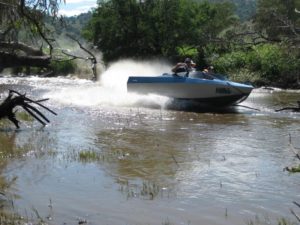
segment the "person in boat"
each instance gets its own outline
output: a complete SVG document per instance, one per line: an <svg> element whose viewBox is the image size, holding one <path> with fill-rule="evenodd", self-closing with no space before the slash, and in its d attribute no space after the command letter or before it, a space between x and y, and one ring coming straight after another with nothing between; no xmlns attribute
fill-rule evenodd
<svg viewBox="0 0 300 225"><path fill-rule="evenodd" d="M188 72L186 73L190 72L195 71L195 68L196 64L190 59L192 58L186 58L184 62L180 62L178 63L172 68L172 72L176 73L174 74L181 72Z"/></svg>
<svg viewBox="0 0 300 225"><path fill-rule="evenodd" d="M209 74L214 74L214 67L213 66L209 66L203 70L204 73Z"/></svg>

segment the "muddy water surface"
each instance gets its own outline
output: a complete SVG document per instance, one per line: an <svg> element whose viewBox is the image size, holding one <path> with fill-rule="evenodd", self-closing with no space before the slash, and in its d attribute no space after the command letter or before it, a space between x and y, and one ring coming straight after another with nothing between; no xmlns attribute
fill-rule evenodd
<svg viewBox="0 0 300 225"><path fill-rule="evenodd" d="M15 210L25 216L36 217L33 208L50 224L77 224L82 221L92 224L246 224L257 216L265 220L275 221L282 217L295 221L289 209L300 210L291 202L300 200L299 188L300 182L300 174L289 174L282 168L299 163L289 147L289 134L295 147L300 147L300 115L284 111L276 114L273 110L294 104L299 98L299 93L282 91L255 90L243 105L259 109L260 111L239 107L234 110L219 112L203 112L166 109L168 100L157 96L138 96L128 95L122 90L84 80L73 80L60 78L42 79L34 78L0 78L2 100L6 95L8 89L13 88L22 92L35 99L50 97L47 106L57 112L58 117L44 112L52 122L44 128L35 121L22 121L20 130L16 131L11 123L2 120L0 126L1 154L6 158L1 167L2 176L9 180L16 178L15 182L10 191Z"/></svg>

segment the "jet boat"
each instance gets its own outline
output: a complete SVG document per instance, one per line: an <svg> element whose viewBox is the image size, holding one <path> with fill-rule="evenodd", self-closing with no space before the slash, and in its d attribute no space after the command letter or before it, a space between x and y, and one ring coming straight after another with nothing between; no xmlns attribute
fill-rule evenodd
<svg viewBox="0 0 300 225"><path fill-rule="evenodd" d="M153 76L149 77L141 76L129 76L127 83L127 91L130 92L146 95L150 94L154 94L167 97L178 100L185 100L196 101L196 102L215 107L222 107L237 104L245 100L254 88L252 85L239 83L228 80L223 75L217 74L209 74L199 71L195 71L185 74L170 74L166 73L159 76Z"/></svg>

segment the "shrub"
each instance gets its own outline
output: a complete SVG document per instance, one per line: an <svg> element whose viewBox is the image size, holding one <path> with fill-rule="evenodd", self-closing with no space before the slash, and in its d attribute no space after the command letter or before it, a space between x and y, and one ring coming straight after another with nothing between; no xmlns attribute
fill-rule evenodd
<svg viewBox="0 0 300 225"><path fill-rule="evenodd" d="M51 67L56 75L64 75L73 74L75 72L76 68L76 63L75 65L74 61L67 60L65 61L52 61L51 63Z"/></svg>
<svg viewBox="0 0 300 225"><path fill-rule="evenodd" d="M262 45L253 46L251 49L234 51L224 54L217 58L212 62L215 67L217 72L224 73L228 73L231 78L238 78L239 81L251 81L259 84L270 85L274 85L282 87L293 86L297 80L299 75L298 72L300 69L300 60L297 52L292 52L288 49L275 44L260 44ZM254 77L250 79L252 74Z"/></svg>

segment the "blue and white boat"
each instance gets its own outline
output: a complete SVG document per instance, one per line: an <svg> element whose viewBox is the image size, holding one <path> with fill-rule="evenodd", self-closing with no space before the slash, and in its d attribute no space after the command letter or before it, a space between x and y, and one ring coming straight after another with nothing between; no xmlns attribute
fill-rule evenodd
<svg viewBox="0 0 300 225"><path fill-rule="evenodd" d="M230 81L226 79L221 75L215 74L210 75L199 71L194 71L194 72L179 74L170 74L166 73L159 76L146 77L142 76L129 76L127 83L127 91L130 92L146 95L150 94L154 94L167 97L178 100L185 100L194 101L206 105L216 107L221 107L228 106L240 103L246 99L254 88L252 85L244 84Z"/></svg>

